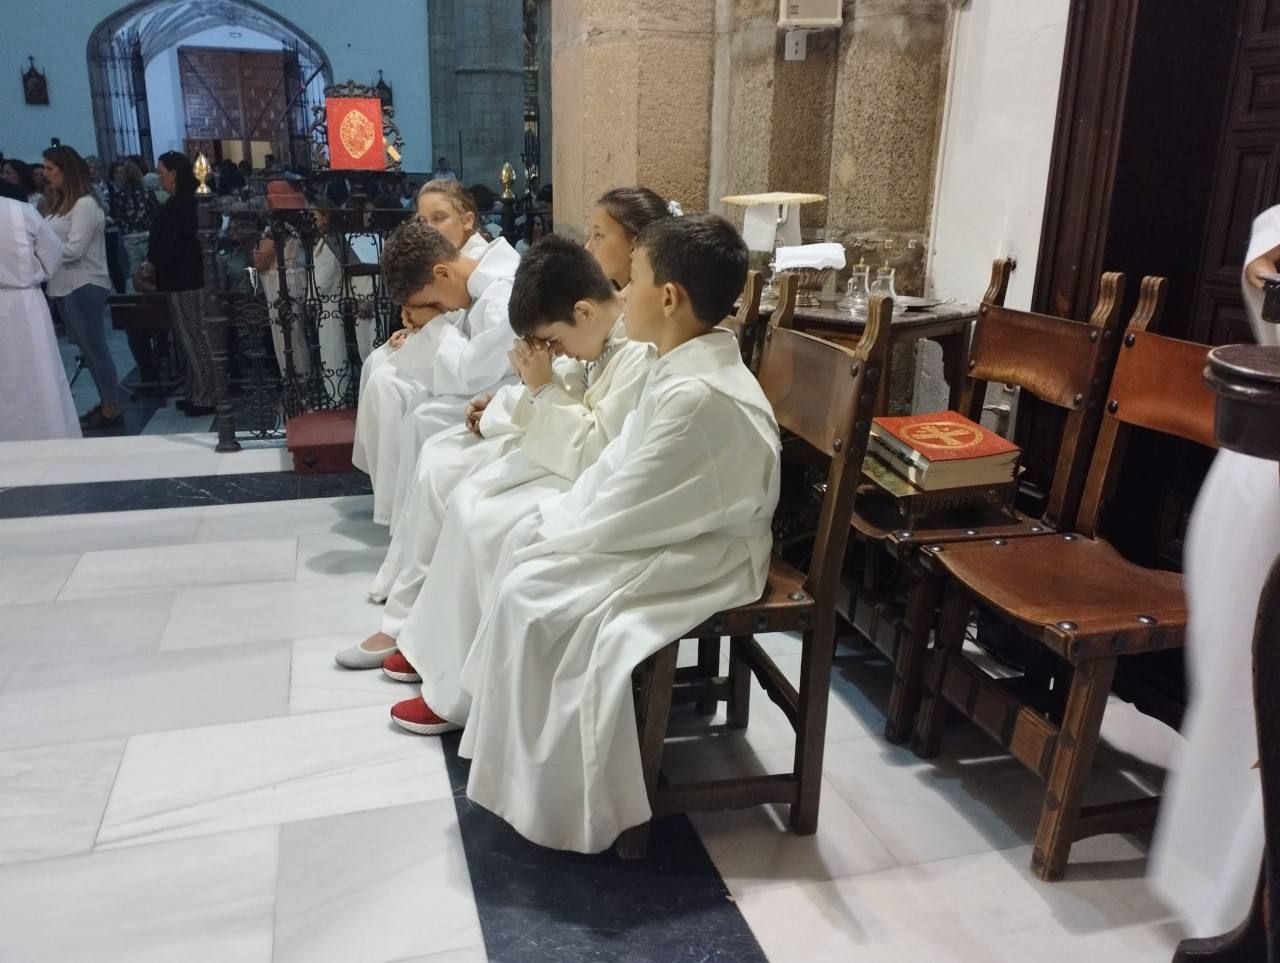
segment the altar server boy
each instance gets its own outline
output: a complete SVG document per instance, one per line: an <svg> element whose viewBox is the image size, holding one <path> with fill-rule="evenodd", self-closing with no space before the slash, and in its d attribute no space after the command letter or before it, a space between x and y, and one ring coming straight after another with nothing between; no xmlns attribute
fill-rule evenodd
<svg viewBox="0 0 1280 963"><path fill-rule="evenodd" d="M715 326L731 309L745 279L747 250L732 225L713 214L661 220L644 231L635 250L626 317L628 336L654 345L655 361L638 404L621 434L567 492L543 503L512 530L502 548L494 593L456 682L423 673L423 696L448 722L465 724L460 753L472 759L467 794L538 844L582 852L603 851L621 832L650 818L640 761L631 687L634 666L716 611L758 599L766 584L771 544L770 523L778 496L779 438L772 410L751 372L742 364L734 335ZM436 647L458 644L438 637Z"/></svg>
<svg viewBox="0 0 1280 963"><path fill-rule="evenodd" d="M440 562L433 569L434 597L445 603L422 601L423 612L437 608L450 625L462 620L468 642L476 629L478 599L484 596L502 541L512 526L544 498L565 490L621 430L625 418L635 406L649 367L648 345L627 341L621 321L623 303L594 257L575 243L552 235L533 245L517 270L510 303L511 326L518 337L511 346L511 360L523 381L521 388L503 387L490 402L468 407L468 427L442 432L423 445L413 488L384 565L395 573L379 633L335 657L347 668L375 668L392 653L405 619L420 597L424 580L440 545ZM386 667L389 675L402 681L418 680L412 666L400 659Z"/></svg>
<svg viewBox="0 0 1280 963"><path fill-rule="evenodd" d="M489 242L477 258L464 255L445 236L419 219L399 227L388 239L380 263L389 298L402 305L420 329L371 373L358 406L354 464L371 475L375 495L374 522L391 524L399 458L416 456L416 449L406 455L401 443L401 423L409 411L419 407L436 432L461 422L469 399L508 381L513 377L506 354L511 338L506 306L519 257L504 239ZM466 311L458 324L450 323L448 312Z"/></svg>

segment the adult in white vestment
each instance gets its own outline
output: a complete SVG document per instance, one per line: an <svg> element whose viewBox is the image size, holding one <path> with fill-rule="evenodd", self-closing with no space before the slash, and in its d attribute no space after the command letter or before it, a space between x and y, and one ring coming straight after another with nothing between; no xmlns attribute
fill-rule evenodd
<svg viewBox="0 0 1280 963"><path fill-rule="evenodd" d="M1248 913L1261 866L1264 838L1252 681L1252 649L1255 619L1263 583L1280 549L1280 471L1275 463L1226 450L1219 452L1201 490L1186 535L1185 567L1189 612L1187 651L1190 702L1183 731L1186 738L1167 782L1152 854L1152 884L1178 912L1193 937L1209 937L1233 930ZM1274 207L1256 218L1246 261L1244 292L1251 323L1259 343L1280 346L1280 326L1262 322L1259 271L1273 272L1280 249L1280 207Z"/></svg>
<svg viewBox="0 0 1280 963"><path fill-rule="evenodd" d="M56 341L49 309L39 284L48 280L62 263L62 243L30 203L0 195L0 441L15 441L81 437L81 431Z"/></svg>
<svg viewBox="0 0 1280 963"><path fill-rule="evenodd" d="M746 249L731 226L712 214L660 221L642 235L635 256L627 312L628 334L656 343L658 355L639 403L623 432L568 491L545 502L514 529L503 546L494 592L457 684L458 710L470 703L459 753L471 759L468 798L500 815L536 844L582 852L597 852L611 845L619 833L651 816L640 763L631 682L634 666L718 610L758 599L767 578L771 545L770 522L778 496L779 438L771 408L752 373L743 365L732 333L712 326L728 312L746 274ZM424 698L446 700L451 694L429 690L424 676Z"/></svg>

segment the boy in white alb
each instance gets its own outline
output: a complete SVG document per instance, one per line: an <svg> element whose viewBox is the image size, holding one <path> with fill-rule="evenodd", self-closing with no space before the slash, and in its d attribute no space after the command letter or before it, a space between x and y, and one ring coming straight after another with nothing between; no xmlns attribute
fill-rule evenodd
<svg viewBox="0 0 1280 963"><path fill-rule="evenodd" d="M374 522L390 525L393 515L395 485L400 457L416 458L417 450L406 454L401 445L401 422L414 407L428 407L436 432L460 423L469 398L503 384L512 377L506 351L511 338L505 308L519 257L502 238L488 243L476 258L463 254L440 233L418 219L406 223L389 237L380 263L389 298L400 304L418 329L380 364L376 362L363 391L358 409L353 463L370 474L375 496ZM450 323L449 312L465 311L460 323Z"/></svg>
<svg viewBox="0 0 1280 963"><path fill-rule="evenodd" d="M511 301L511 324L524 340L515 343L512 360L526 386L509 421L523 432L518 446L492 465L466 478L444 502L428 476L401 524L413 549L388 597L381 632L397 640L401 650L383 662L383 672L400 681L419 681L418 669L456 678L465 646L434 647L438 638L468 643L474 636L504 537L544 499L565 491L621 431L626 418L634 410L649 372L649 345L626 340L621 319L624 306L593 256L572 242L552 236L532 246L519 269ZM426 734L441 725L403 705L394 717L405 729ZM551 356L558 353L575 360L559 377L552 369ZM486 431L491 404L480 421Z"/></svg>
<svg viewBox="0 0 1280 963"><path fill-rule="evenodd" d="M603 851L624 830L650 818L640 761L630 679L637 664L716 611L758 599L766 583L771 545L770 523L778 495L779 439L770 404L740 358L733 334L715 326L729 312L745 278L747 250L731 224L706 213L661 221L647 227L636 244L626 318L629 337L653 343L656 359L638 405L622 432L566 493L546 501L514 528L503 546L493 594L457 679L437 679L423 672L423 697L447 721L466 725L459 752L472 759L467 794L538 844L582 852Z"/></svg>

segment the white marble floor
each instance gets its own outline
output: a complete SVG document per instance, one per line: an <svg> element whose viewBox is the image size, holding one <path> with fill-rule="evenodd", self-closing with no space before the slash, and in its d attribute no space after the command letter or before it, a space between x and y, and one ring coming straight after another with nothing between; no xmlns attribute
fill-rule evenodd
<svg viewBox="0 0 1280 963"><path fill-rule="evenodd" d="M363 598L386 538L360 497L0 521L0 961L276 961L393 963L484 960L482 936L440 744L394 731L385 713L407 690L373 673L346 673L332 666L332 652L376 628L379 612ZM888 675L867 660L847 654L839 659L829 730L821 827L816 837L796 838L772 808L699 816L694 822L741 912L771 960L972 961L1168 961L1180 932L1144 885L1144 843L1107 836L1079 844L1067 881L1047 885L1031 877L1029 844L1037 812L1036 783L969 728L949 729L938 765L925 763L879 738ZM672 743L670 773L768 769L786 765L791 735L782 714L757 691L749 730ZM1118 704L1110 708L1097 792L1106 795L1158 777L1157 764L1175 737ZM791 674L797 670L794 640L779 635L766 640Z"/></svg>
<svg viewBox="0 0 1280 963"><path fill-rule="evenodd" d="M214 450L217 439L213 433L188 432L184 433L0 443L0 488L65 483L238 474L290 470L293 462L281 442L249 443L239 452L219 453Z"/></svg>

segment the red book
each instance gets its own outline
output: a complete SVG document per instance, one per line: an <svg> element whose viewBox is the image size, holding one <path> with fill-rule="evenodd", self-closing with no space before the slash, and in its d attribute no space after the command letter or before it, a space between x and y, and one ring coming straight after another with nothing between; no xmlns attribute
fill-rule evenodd
<svg viewBox="0 0 1280 963"><path fill-rule="evenodd" d="M330 169L369 170L385 170L385 153L382 122L382 104L378 98L327 98L326 113Z"/></svg>
<svg viewBox="0 0 1280 963"><path fill-rule="evenodd" d="M1020 448L952 410L911 416L874 418L871 430L870 452L880 456L893 469L924 490L943 488L1007 483L1015 478Z"/></svg>

